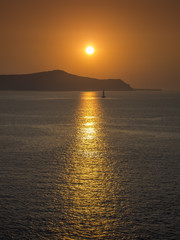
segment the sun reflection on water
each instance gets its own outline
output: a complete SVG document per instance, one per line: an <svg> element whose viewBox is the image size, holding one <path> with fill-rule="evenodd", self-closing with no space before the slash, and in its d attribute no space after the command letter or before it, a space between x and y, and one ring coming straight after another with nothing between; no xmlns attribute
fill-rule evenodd
<svg viewBox="0 0 180 240"><path fill-rule="evenodd" d="M65 199L66 205L64 206L66 214L66 220L71 227L73 234L79 239L85 239L89 237L98 237L98 239L103 239L107 234L108 229L111 229L113 224L114 206L115 199L113 189L110 178L111 173L110 165L107 160L107 154L108 148L103 129L102 112L95 92L85 92L82 93L80 105L78 111L75 140L70 149L70 154L69 161L67 165L68 172L67 181L67 188L65 194ZM70 233L68 229L67 236L70 237Z"/></svg>

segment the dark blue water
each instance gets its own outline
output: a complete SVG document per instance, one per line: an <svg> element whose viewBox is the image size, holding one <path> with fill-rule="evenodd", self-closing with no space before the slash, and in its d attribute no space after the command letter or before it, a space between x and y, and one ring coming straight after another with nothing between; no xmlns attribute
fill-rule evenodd
<svg viewBox="0 0 180 240"><path fill-rule="evenodd" d="M0 201L1 239L122 239L143 240L154 239L180 239L179 224L179 171L180 149L180 94L176 92L106 92L106 98L102 99L100 92L0 92L0 166L1 196Z"/></svg>

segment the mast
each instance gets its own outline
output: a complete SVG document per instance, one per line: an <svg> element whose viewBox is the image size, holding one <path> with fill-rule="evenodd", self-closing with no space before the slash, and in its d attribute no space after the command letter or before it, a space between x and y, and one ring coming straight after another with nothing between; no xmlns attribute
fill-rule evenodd
<svg viewBox="0 0 180 240"><path fill-rule="evenodd" d="M105 93L103 88L102 97L103 98L105 98Z"/></svg>

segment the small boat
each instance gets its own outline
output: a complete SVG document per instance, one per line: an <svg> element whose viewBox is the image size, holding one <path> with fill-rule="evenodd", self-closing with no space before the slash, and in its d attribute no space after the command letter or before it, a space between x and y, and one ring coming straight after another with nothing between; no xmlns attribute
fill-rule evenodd
<svg viewBox="0 0 180 240"><path fill-rule="evenodd" d="M105 98L105 91L103 90L102 94L102 98Z"/></svg>

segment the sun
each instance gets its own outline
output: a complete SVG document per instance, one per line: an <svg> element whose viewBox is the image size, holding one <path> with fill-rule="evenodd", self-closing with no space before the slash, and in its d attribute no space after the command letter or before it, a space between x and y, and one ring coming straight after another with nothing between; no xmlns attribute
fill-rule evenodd
<svg viewBox="0 0 180 240"><path fill-rule="evenodd" d="M94 48L92 46L88 46L85 51L87 51L85 52L89 55L92 55L94 52Z"/></svg>

